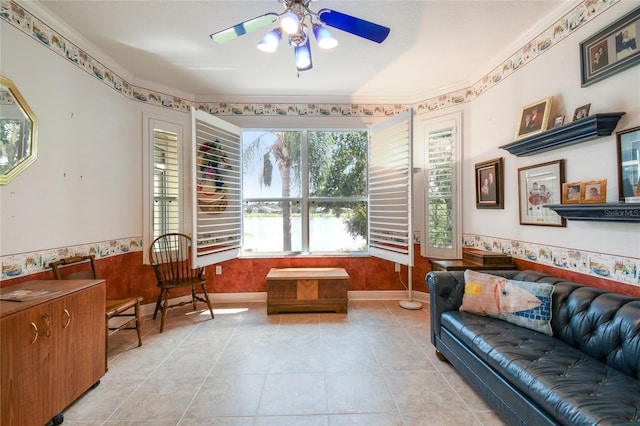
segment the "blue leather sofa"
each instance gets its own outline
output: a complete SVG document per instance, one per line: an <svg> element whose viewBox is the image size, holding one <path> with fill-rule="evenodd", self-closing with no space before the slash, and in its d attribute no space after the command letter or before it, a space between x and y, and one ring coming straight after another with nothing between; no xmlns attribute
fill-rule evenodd
<svg viewBox="0 0 640 426"><path fill-rule="evenodd" d="M464 271L439 271L427 273L426 278L430 294L431 341L441 357L445 357L509 425L597 425L640 424L640 299L622 295L564 280L534 271L486 271L492 274L515 280L548 283L555 285L552 297L552 336L514 325L509 322L458 310L464 297Z"/></svg>

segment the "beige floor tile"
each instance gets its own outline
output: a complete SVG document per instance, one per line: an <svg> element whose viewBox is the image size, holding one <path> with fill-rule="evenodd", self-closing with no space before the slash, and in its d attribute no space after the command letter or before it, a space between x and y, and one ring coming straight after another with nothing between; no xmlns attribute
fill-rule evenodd
<svg viewBox="0 0 640 426"><path fill-rule="evenodd" d="M271 374L267 376L258 412L260 416L285 415L327 414L327 401L324 374L320 373L299 373L297 374Z"/></svg>
<svg viewBox="0 0 640 426"><path fill-rule="evenodd" d="M256 416L266 377L265 375L243 375L222 375L209 377L198 391L185 414L185 418L206 418L226 416Z"/></svg>
<svg viewBox="0 0 640 426"><path fill-rule="evenodd" d="M442 380L440 373L435 371L419 372L414 371L410 372L385 372L385 376L389 387L401 413L422 412L444 412L456 410L460 410L464 406L461 399L453 388ZM432 386L435 383L439 383L437 387Z"/></svg>
<svg viewBox="0 0 640 426"><path fill-rule="evenodd" d="M182 378L155 378L144 381L128 399L125 403L120 406L109 420L173 420L178 421L182 416L196 393L202 384L202 379Z"/></svg>
<svg viewBox="0 0 640 426"><path fill-rule="evenodd" d="M329 409L329 413L348 414L362 413L395 413L398 411L390 392L387 387L383 374L380 372L350 372L346 373L326 373L326 380L327 398Z"/></svg>
<svg viewBox="0 0 640 426"><path fill-rule="evenodd" d="M305 425L313 426L476 425L505 426L500 419L455 371L452 366L437 359L430 341L427 303L421 310L411 311L400 308L397 301L350 301L348 314L323 313L266 315L266 303L218 304L214 306L216 318L211 321L206 310L193 313L188 306L170 311L163 334L158 333L160 321L147 318L143 330L143 346L138 349L136 332L119 332L110 337L108 354L109 370L97 388L89 391L65 411L65 424L86 426L99 425L175 425L268 426Z"/></svg>
<svg viewBox="0 0 640 426"><path fill-rule="evenodd" d="M338 415L331 415L329 418L329 425L332 426L404 426L403 417L399 414L393 414L383 413L381 414L360 414Z"/></svg>

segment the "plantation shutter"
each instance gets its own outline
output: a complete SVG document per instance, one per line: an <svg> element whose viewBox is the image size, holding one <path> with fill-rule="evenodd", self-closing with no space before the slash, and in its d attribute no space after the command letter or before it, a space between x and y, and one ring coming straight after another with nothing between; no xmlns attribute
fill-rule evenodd
<svg viewBox="0 0 640 426"><path fill-rule="evenodd" d="M427 257L448 258L461 258L460 216L457 211L461 201L461 192L457 188L460 181L460 169L457 165L461 164L461 152L459 140L460 116L455 115L426 122L424 128L426 157L424 162L427 166L425 188L425 237L421 244L422 255Z"/></svg>
<svg viewBox="0 0 640 426"><path fill-rule="evenodd" d="M202 111L192 110L192 132L194 151L192 158L193 212L193 233L192 256L195 266L205 266L236 258L240 251L242 239L242 176L240 132L239 128Z"/></svg>
<svg viewBox="0 0 640 426"><path fill-rule="evenodd" d="M369 160L369 247L371 255L404 265L413 266L413 253L411 207L412 173L412 111L408 110L373 127L370 131Z"/></svg>
<svg viewBox="0 0 640 426"><path fill-rule="evenodd" d="M163 130L153 129L154 170L153 175L153 239L166 233L180 231L179 172L178 137L177 133Z"/></svg>

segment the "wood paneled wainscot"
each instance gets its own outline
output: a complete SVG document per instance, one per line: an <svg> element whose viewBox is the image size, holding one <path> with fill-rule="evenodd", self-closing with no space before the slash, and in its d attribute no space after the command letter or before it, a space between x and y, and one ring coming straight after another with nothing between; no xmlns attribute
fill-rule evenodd
<svg viewBox="0 0 640 426"><path fill-rule="evenodd" d="M35 425L44 425L60 413L86 391L98 383L105 373L105 280L43 280L22 283L2 289L3 296L21 290L49 290L54 292L22 301L0 301L1 365L1 426Z"/></svg>
<svg viewBox="0 0 640 426"><path fill-rule="evenodd" d="M267 311L268 315L286 312L328 312L347 313L348 307L348 284L349 276L343 268L272 268L267 276Z"/></svg>

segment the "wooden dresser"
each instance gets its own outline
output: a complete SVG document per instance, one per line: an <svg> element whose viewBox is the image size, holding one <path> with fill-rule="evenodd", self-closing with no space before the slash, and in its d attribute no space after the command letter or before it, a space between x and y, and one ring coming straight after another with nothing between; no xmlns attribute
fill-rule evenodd
<svg viewBox="0 0 640 426"><path fill-rule="evenodd" d="M467 269L476 270L513 270L518 268L514 263L513 265L511 256L506 255L499 253L485 251L473 249L463 249L463 259L441 260L430 259L431 271L463 271Z"/></svg>
<svg viewBox="0 0 640 426"><path fill-rule="evenodd" d="M318 312L329 311L339 313L347 313L348 307L348 286L349 276L343 268L286 268L280 269L272 268L266 277L267 283L267 311L268 315L284 312Z"/></svg>
<svg viewBox="0 0 640 426"><path fill-rule="evenodd" d="M105 373L105 280L37 280L23 283L3 288L0 293L4 295L20 290L53 290L54 292L23 301L0 301L0 360L1 410L0 424L4 426L35 425L45 425L86 391L99 382Z"/></svg>

